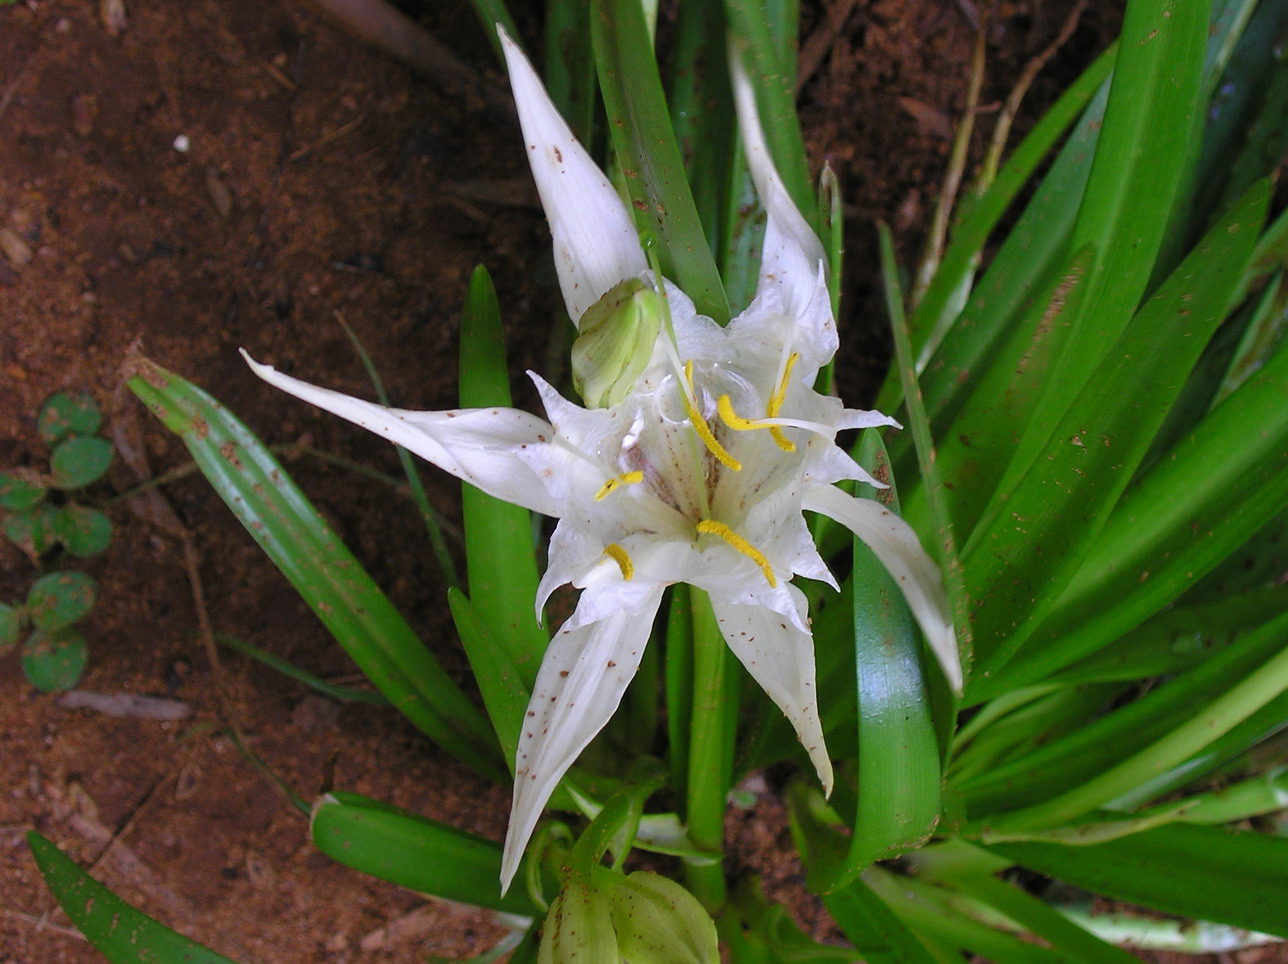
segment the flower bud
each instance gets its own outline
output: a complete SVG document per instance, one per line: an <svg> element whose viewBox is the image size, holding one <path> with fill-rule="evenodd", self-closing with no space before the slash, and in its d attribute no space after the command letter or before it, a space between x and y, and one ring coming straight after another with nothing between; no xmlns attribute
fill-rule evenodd
<svg viewBox="0 0 1288 964"><path fill-rule="evenodd" d="M538 955L538 964L616 964L623 961L633 964L719 964L719 954L715 924L695 897L675 881L643 870L625 876L604 868L595 868L590 876L575 870L566 870L562 889L548 912Z"/></svg>
<svg viewBox="0 0 1288 964"><path fill-rule="evenodd" d="M606 408L619 402L627 396L649 363L660 329L664 309L661 296L642 280L630 277L611 288L585 312L581 319L579 335L572 347L573 384L589 408Z"/></svg>

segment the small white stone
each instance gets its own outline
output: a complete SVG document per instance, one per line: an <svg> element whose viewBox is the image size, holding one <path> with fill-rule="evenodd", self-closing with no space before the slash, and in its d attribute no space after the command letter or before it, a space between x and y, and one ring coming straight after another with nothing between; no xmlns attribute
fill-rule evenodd
<svg viewBox="0 0 1288 964"><path fill-rule="evenodd" d="M173 148L180 153L188 153L191 148L190 138L184 134L177 135L172 144Z"/></svg>

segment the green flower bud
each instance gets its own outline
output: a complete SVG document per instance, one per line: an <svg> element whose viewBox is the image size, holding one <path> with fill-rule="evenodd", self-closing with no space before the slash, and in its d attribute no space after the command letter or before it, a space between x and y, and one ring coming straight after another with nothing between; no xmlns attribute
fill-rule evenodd
<svg viewBox="0 0 1288 964"><path fill-rule="evenodd" d="M595 886L592 877L569 869L564 875L561 891L549 907L538 953L538 964L616 964L620 961L608 898Z"/></svg>
<svg viewBox="0 0 1288 964"><path fill-rule="evenodd" d="M609 407L625 398L647 366L660 330L664 308L662 297L642 280L632 277L614 286L587 310L581 318L580 333L572 347L572 367L574 385L589 409Z"/></svg>
<svg viewBox="0 0 1288 964"><path fill-rule="evenodd" d="M563 886L548 913L538 955L538 964L617 964L624 961L634 964L719 964L719 954L715 924L695 897L675 881L643 870L627 876L597 866L590 875L571 869L565 871Z"/></svg>
<svg viewBox="0 0 1288 964"><path fill-rule="evenodd" d="M674 880L646 871L637 871L626 877L610 874L615 884L608 892L618 951L622 959L633 964L719 964L717 932L713 921L696 897Z"/></svg>

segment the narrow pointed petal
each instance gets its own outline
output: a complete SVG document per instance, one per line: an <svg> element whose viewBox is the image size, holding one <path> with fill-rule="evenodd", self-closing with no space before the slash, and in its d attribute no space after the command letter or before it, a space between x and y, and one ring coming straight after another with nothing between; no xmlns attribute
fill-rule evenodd
<svg viewBox="0 0 1288 964"><path fill-rule="evenodd" d="M779 287L782 304L790 315L799 316L816 296L824 252L821 243L793 202L774 165L760 122L755 100L754 89L737 52L731 49L730 56L733 89L744 152L757 193L768 215L761 266L761 285L774 284Z"/></svg>
<svg viewBox="0 0 1288 964"><path fill-rule="evenodd" d="M897 582L953 690L960 693L963 685L963 673L953 625L939 568L923 549L915 533L907 523L876 501L854 497L833 486L807 486L802 508L821 513L846 526L873 551Z"/></svg>
<svg viewBox="0 0 1288 964"><path fill-rule="evenodd" d="M549 98L533 68L516 44L498 27L533 174L553 237L556 268L566 306L574 324L578 324L583 313L611 288L625 279L639 276L648 269L633 220L615 190L576 138Z"/></svg>
<svg viewBox="0 0 1288 964"><path fill-rule="evenodd" d="M543 445L551 436L551 426L541 418L522 411L508 408L421 412L389 408L309 384L276 371L272 366L256 363L243 349L242 354L254 372L271 385L382 436L493 496L547 515L558 516L559 504L550 494L540 477L516 454L523 446Z"/></svg>
<svg viewBox="0 0 1288 964"><path fill-rule="evenodd" d="M716 619L728 646L757 683L783 712L791 723L817 772L826 794L830 795L833 785L833 771L821 727L817 699L813 638L778 613L766 607L733 604L713 593L711 600ZM807 605L804 595L793 586L788 586L803 622Z"/></svg>
<svg viewBox="0 0 1288 964"><path fill-rule="evenodd" d="M571 630L562 629L553 638L541 664L517 746L515 785L510 821L503 854L501 880L503 893L508 887L543 809L559 782L581 752L612 717L639 665L662 594L660 589L654 592L641 612L619 612L600 621Z"/></svg>

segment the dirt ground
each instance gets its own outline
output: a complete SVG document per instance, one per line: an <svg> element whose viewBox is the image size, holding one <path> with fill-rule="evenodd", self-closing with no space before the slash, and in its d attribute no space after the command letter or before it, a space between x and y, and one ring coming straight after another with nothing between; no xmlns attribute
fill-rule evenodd
<svg viewBox="0 0 1288 964"><path fill-rule="evenodd" d="M336 318L343 316L365 344L397 404L420 409L453 405L456 322L469 271L482 262L495 277L511 343L511 369L542 368L558 303L546 230L528 180L517 129L505 114L447 94L329 25L305 0L27 1L0 8L0 226L22 240L0 263L0 467L42 463L34 413L54 389L90 390L110 413L107 430L130 442L157 475L185 464L183 448L121 387L119 370L131 346L209 389L272 444L305 440L332 455L397 475L394 453L373 437L275 393L249 374L235 349L348 393L367 392L367 379ZM335 865L312 849L303 819L227 738L211 665L202 646L183 544L134 498L109 509L116 535L106 555L77 565L98 579L102 599L85 626L93 651L83 690L171 696L192 712L170 723L67 708L27 684L12 653L0 661L0 962L88 962L100 959L54 908L27 852L22 832L37 828L125 896L187 934L242 962L404 961L484 952L503 932L482 914L440 905ZM907 260L923 238L946 158L951 120L961 110L973 37L969 0L838 0L807 3L802 25L811 69L803 90L803 116L815 168L830 159L846 191L849 228L842 390L852 404L867 402L889 355L878 311L872 220L893 222ZM331 702L231 651L221 652L225 698L252 751L305 798L330 785L371 795L499 839L509 794L461 769L392 712ZM199 551L198 571L214 630L244 639L329 679L354 681L354 668L199 476L187 476L160 490ZM302 457L290 465L299 482L453 672L467 679L437 573L406 501L345 468ZM1040 0L1001 3L991 29L983 126L1026 62L1055 36L1065 5ZM826 927L802 892L775 801L730 816L731 869L761 871L808 925ZM1071 38L1035 84L1019 132L1116 33L1120 1L1094 0ZM499 85L497 66L467 0L444 0L418 15L479 76ZM0 542L0 600L18 600L38 571L17 548ZM119 457L97 495L106 500L141 480ZM456 485L426 472L431 500L450 516L458 512ZM520 17L529 43L541 35L536 16ZM531 407L533 394L516 378L516 402Z"/></svg>

